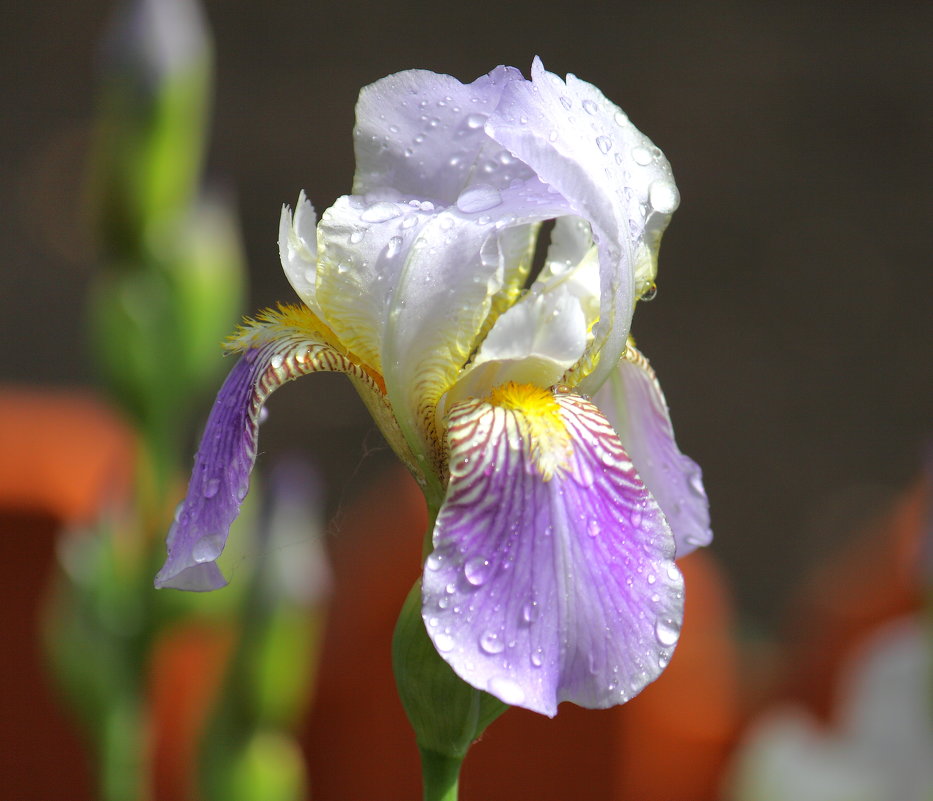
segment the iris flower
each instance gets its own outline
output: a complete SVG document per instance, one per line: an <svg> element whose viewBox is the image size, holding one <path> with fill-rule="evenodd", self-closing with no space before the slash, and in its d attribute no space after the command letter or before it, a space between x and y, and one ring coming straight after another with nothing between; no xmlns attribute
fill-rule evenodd
<svg viewBox="0 0 933 801"><path fill-rule="evenodd" d="M215 562L248 488L262 406L270 393L289 380L317 371L340 371L350 378L387 440L424 489L434 526L422 580L423 620L437 651L463 680L505 702L553 716L562 700L597 709L624 702L657 677L670 659L683 618L683 582L674 558L710 541L708 510L698 467L678 450L656 375L628 336L635 302L653 292L660 238L679 200L668 161L597 88L570 75L563 81L534 60L529 82L515 68L499 67L469 84L423 70L396 73L362 89L356 110L354 186L319 219L302 193L294 212L284 207L278 241L283 268L302 305L280 306L246 322L227 345L241 356L220 391L205 429L186 498L168 537L168 559L156 579L156 586L208 591L226 583ZM533 275L534 253L543 222L555 221L543 266Z"/></svg>

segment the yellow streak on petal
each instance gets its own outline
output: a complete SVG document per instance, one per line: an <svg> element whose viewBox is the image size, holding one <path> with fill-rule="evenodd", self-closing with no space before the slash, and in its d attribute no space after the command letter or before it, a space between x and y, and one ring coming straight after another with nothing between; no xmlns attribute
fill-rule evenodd
<svg viewBox="0 0 933 801"><path fill-rule="evenodd" d="M567 469L572 455L571 439L561 415L561 408L551 391L534 385L509 382L493 389L484 400L491 405L514 411L518 420L522 435L527 437L532 458L543 479L547 481Z"/></svg>

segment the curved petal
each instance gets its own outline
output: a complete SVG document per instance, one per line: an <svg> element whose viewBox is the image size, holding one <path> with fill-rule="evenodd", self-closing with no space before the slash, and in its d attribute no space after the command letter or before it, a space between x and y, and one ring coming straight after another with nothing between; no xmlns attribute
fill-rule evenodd
<svg viewBox="0 0 933 801"><path fill-rule="evenodd" d="M387 191L366 197L346 196L325 212L318 227L320 252L316 298L325 321L343 345L385 376L387 391L400 425L416 453L421 455L424 474L437 467L423 462L438 450L433 410L439 398L449 388L475 348L495 297L528 264L533 241L526 230L530 224L568 213L568 206L562 197L533 179L500 191L489 187L448 208Z"/></svg>
<svg viewBox="0 0 933 801"><path fill-rule="evenodd" d="M595 248L590 248L591 256L581 253L572 267L566 259L571 256L566 240L567 218L558 218L557 223L563 235L549 250L549 258L534 285L496 320L469 365L463 370L444 401L447 407L468 397L481 397L492 387L511 381L545 387L557 384L568 369L578 362L592 337L590 330L598 317L599 293ZM572 221L579 221L588 231L588 225L573 216ZM575 228L576 224L571 222L568 227Z"/></svg>
<svg viewBox="0 0 933 801"><path fill-rule="evenodd" d="M218 394L204 431L185 499L180 506L167 538L168 557L155 579L155 587L202 591L216 589L227 584L215 562L224 548L229 530L248 491L250 474L255 461L261 409L270 394L285 383L309 372L338 371L346 373L378 394L379 390L374 378L356 363L327 344L327 332L316 327L314 319L305 309L283 309L278 313L267 313L264 323L255 323L242 332L240 339L243 354L231 371Z"/></svg>
<svg viewBox="0 0 933 801"><path fill-rule="evenodd" d="M318 258L317 247L316 215L313 207L307 199L305 193L301 192L293 214L287 205L283 206L280 219L279 238L279 249L280 259L287 278L296 293L310 309L320 316L320 310L316 301L316 279Z"/></svg>
<svg viewBox="0 0 933 801"><path fill-rule="evenodd" d="M464 680L508 703L553 716L559 702L567 700L589 708L603 708L624 702L657 677L669 660L682 623L683 579L673 561L673 539L662 514L639 478L609 423L591 403L575 395L555 395L537 388L508 385L493 392L488 401L470 400L453 407L449 419L451 481L434 530L434 550L426 562L423 584L423 614L427 631L439 653Z"/></svg>
<svg viewBox="0 0 933 801"><path fill-rule="evenodd" d="M646 358L630 344L627 354L594 399L613 425L634 463L640 477L657 501L675 536L677 559L712 541L708 500L703 486L701 469L693 460L681 453L676 443L667 404L658 381Z"/></svg>
<svg viewBox="0 0 933 801"><path fill-rule="evenodd" d="M549 73L536 58L532 68L532 82L511 81L505 86L498 107L486 124L486 133L531 167L542 181L558 190L591 225L599 250L601 281L601 313L594 343L589 350L590 361L582 372L581 391L592 392L600 386L624 351L635 299L653 283L660 236L679 201L669 164L652 142L633 126L626 115L593 86L568 74L566 82Z"/></svg>
<svg viewBox="0 0 933 801"><path fill-rule="evenodd" d="M360 195L390 187L402 193L450 207L468 184L482 182L499 189L506 188L514 179L525 180L534 174L484 133L484 123L495 108L506 83L524 80L516 68L500 66L467 86L451 76L420 70L410 70L388 76L364 88L357 103L354 134L356 166L353 192Z"/></svg>

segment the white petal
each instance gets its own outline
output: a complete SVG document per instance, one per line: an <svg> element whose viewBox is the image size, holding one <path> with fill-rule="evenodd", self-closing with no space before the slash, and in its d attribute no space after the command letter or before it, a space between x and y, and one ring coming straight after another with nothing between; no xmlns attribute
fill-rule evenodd
<svg viewBox="0 0 933 801"><path fill-rule="evenodd" d="M596 88L570 75L565 82L545 70L537 58L532 69L533 83L511 81L505 88L498 108L486 126L487 133L529 165L541 179L561 193L591 225L599 250L601 281L601 314L593 348L602 352L594 371L580 386L584 392L594 391L606 378L625 349L636 294L653 279L660 234L679 201L670 168L660 151L628 121L628 117Z"/></svg>
<svg viewBox="0 0 933 801"><path fill-rule="evenodd" d="M452 205L469 183L484 183L501 190L513 181L531 178L533 173L500 145L490 140L484 131L485 120L495 108L504 87L510 81L523 80L519 71L510 67L498 67L467 86L451 76L420 70L410 70L388 76L362 89L357 106L354 136L357 167L353 193L362 194L389 187L401 192L447 206Z"/></svg>
<svg viewBox="0 0 933 801"><path fill-rule="evenodd" d="M315 288L317 268L317 248L316 215L303 190L297 202L294 215L287 206L283 206L280 222L279 235L279 249L280 259L287 278L295 291L305 304L314 311L318 312L315 295Z"/></svg>

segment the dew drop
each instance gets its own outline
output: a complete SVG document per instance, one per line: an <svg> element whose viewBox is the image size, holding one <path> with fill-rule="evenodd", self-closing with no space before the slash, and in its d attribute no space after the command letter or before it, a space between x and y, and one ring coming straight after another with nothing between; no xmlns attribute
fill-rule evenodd
<svg viewBox="0 0 933 801"><path fill-rule="evenodd" d="M700 497L705 497L705 493L700 472L694 472L689 476L688 483L691 491L696 495Z"/></svg>
<svg viewBox="0 0 933 801"><path fill-rule="evenodd" d="M641 526L642 521L643 517L642 513L637 509L632 511L630 517L630 521L633 527L637 528Z"/></svg>
<svg viewBox="0 0 933 801"><path fill-rule="evenodd" d="M468 560L464 565L464 576L469 583L474 586L481 586L488 578L490 562L482 557L475 557Z"/></svg>
<svg viewBox="0 0 933 801"><path fill-rule="evenodd" d="M385 252L386 258L393 258L400 250L403 241L400 236L393 236L388 241Z"/></svg>
<svg viewBox="0 0 933 801"><path fill-rule="evenodd" d="M553 129L549 132L548 139L551 143L557 141L559 135L556 129Z"/></svg>
<svg viewBox="0 0 933 801"><path fill-rule="evenodd" d="M642 294L639 299L640 300L645 302L649 302L655 299L658 293L658 289L656 284L652 283Z"/></svg>
<svg viewBox="0 0 933 801"><path fill-rule="evenodd" d="M535 667L541 667L543 663L543 649L537 647L532 653L530 657L531 664Z"/></svg>
<svg viewBox="0 0 933 801"><path fill-rule="evenodd" d="M677 641L680 631L679 625L674 621L668 618L661 618L656 622L655 631L658 642L665 647L673 646Z"/></svg>
<svg viewBox="0 0 933 801"><path fill-rule="evenodd" d="M655 584L656 580L656 576L653 574L648 574L646 578L648 584L651 585Z"/></svg>
<svg viewBox="0 0 933 801"><path fill-rule="evenodd" d="M649 188L649 202L652 208L660 213L667 214L671 213L677 208L679 201L679 195L676 188L673 183L667 180L659 180L652 183Z"/></svg>
<svg viewBox="0 0 933 801"><path fill-rule="evenodd" d="M456 202L457 208L463 213L475 213L489 210L501 204L502 200L501 196L497 189L487 184L480 184L465 190L458 198Z"/></svg>
<svg viewBox="0 0 933 801"><path fill-rule="evenodd" d="M562 105L565 109L569 111L572 107L572 103L571 99L565 96L561 96L560 101Z"/></svg>
<svg viewBox="0 0 933 801"><path fill-rule="evenodd" d="M393 124L389 126L389 131L392 133L398 133L400 129L397 125Z"/></svg>
<svg viewBox="0 0 933 801"><path fill-rule="evenodd" d="M275 354L270 360L270 365L275 371L281 368L284 362L284 358L282 354Z"/></svg>
<svg viewBox="0 0 933 801"><path fill-rule="evenodd" d="M601 527L598 521L594 518L589 521L587 528L587 532L589 536L594 537L598 537L601 532Z"/></svg>
<svg viewBox="0 0 933 801"><path fill-rule="evenodd" d="M629 120L626 114L620 110L615 112L613 119L616 124L621 127L628 124Z"/></svg>
<svg viewBox="0 0 933 801"><path fill-rule="evenodd" d="M538 615L538 607L536 602L532 601L524 603L522 610L522 619L524 623L529 624L533 623L536 619Z"/></svg>
<svg viewBox="0 0 933 801"><path fill-rule="evenodd" d="M479 646L486 653L492 655L498 654L503 652L505 648L505 643L497 633L493 632L487 632L480 637Z"/></svg>
<svg viewBox="0 0 933 801"><path fill-rule="evenodd" d="M357 244L363 240L364 236L364 232L360 230L356 230L352 232L348 240L352 244Z"/></svg>
<svg viewBox="0 0 933 801"><path fill-rule="evenodd" d="M219 489L220 483L218 478L212 478L205 482L202 494L204 498L210 498L215 497Z"/></svg>
<svg viewBox="0 0 933 801"><path fill-rule="evenodd" d="M434 571L438 570L441 566L441 557L434 553L430 554L425 563L425 567L429 570Z"/></svg>
<svg viewBox="0 0 933 801"><path fill-rule="evenodd" d="M192 557L196 563L210 562L216 560L222 551L224 544L224 537L219 534L211 534L203 537L196 542L192 550Z"/></svg>
<svg viewBox="0 0 933 801"><path fill-rule="evenodd" d="M387 221L400 216L401 212L398 206L394 203L383 201L379 201L370 206L360 215L360 219L365 222L378 223Z"/></svg>
<svg viewBox="0 0 933 801"><path fill-rule="evenodd" d="M502 702L511 705L517 705L522 703L525 698L525 692L517 682L506 676L497 676L490 678L487 684L487 691L499 698Z"/></svg>
<svg viewBox="0 0 933 801"><path fill-rule="evenodd" d="M455 646L455 640L448 632L439 632L434 635L434 645L439 652L450 652Z"/></svg>
<svg viewBox="0 0 933 801"><path fill-rule="evenodd" d="M588 99L583 101L582 105L584 110L591 115L597 114L598 110L598 105L593 101Z"/></svg>
<svg viewBox="0 0 933 801"><path fill-rule="evenodd" d="M269 415L269 411L267 407L264 406L260 408L257 418L257 423L261 425L268 419Z"/></svg>
<svg viewBox="0 0 933 801"><path fill-rule="evenodd" d="M418 221L417 215L411 214L403 218L400 226L404 229L408 229L416 225Z"/></svg>
<svg viewBox="0 0 933 801"><path fill-rule="evenodd" d="M611 150L612 146L612 140L607 136L600 136L596 138L596 143L599 149L603 154L607 154Z"/></svg>
<svg viewBox="0 0 933 801"><path fill-rule="evenodd" d="M482 128L485 124L487 118L485 114L473 113L467 116L465 121L468 128L472 130L476 130Z"/></svg>
<svg viewBox="0 0 933 801"><path fill-rule="evenodd" d="M653 158L651 152L646 148L641 146L637 146L632 149L631 154L633 160L638 164L642 166L647 166L652 162Z"/></svg>

